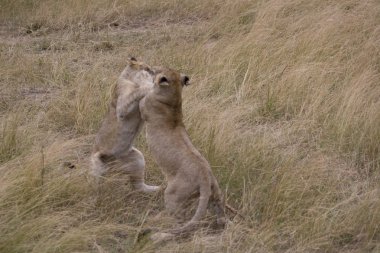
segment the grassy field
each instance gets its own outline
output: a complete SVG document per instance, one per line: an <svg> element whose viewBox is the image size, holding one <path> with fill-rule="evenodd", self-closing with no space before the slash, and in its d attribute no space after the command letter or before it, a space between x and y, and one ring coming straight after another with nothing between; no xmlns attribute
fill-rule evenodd
<svg viewBox="0 0 380 253"><path fill-rule="evenodd" d="M0 0L0 252L280 252L380 252L380 3L376 0L357 1L262 0L142 0L138 1L104 0ZM99 187L95 187L87 174L89 155L95 134L107 109L111 90L130 55L152 64L168 66L190 75L192 84L184 92L184 109L185 124L194 143L209 161L230 205L238 209L241 216L229 215L232 222L224 231L216 232L206 226L189 238L154 246L147 240L137 240L138 233L147 226L170 227L170 221L154 219L163 206L162 194L149 195L133 192L126 175L109 174ZM145 140L142 134L136 144L143 152L147 161L147 183L162 184L165 180L147 150Z"/></svg>

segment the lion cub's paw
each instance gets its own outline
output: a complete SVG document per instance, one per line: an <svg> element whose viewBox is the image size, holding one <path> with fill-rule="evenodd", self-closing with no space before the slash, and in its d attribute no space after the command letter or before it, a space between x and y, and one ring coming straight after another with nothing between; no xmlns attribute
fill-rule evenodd
<svg viewBox="0 0 380 253"><path fill-rule="evenodd" d="M154 234L149 238L153 241L154 244L162 243L170 240L174 238L174 235L170 233L159 232Z"/></svg>
<svg viewBox="0 0 380 253"><path fill-rule="evenodd" d="M222 229L226 227L228 223L229 220L224 217L219 217L221 218L217 218L217 227Z"/></svg>
<svg viewBox="0 0 380 253"><path fill-rule="evenodd" d="M161 187L162 186L153 186L144 184L144 185L141 186L138 190L143 192L146 193L151 193L160 191Z"/></svg>

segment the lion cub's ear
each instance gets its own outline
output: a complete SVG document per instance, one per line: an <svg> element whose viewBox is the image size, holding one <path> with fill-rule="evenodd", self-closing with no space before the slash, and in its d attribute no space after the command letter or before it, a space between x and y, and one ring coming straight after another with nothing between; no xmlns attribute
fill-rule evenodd
<svg viewBox="0 0 380 253"><path fill-rule="evenodd" d="M190 85L190 80L188 76L183 74L181 74L181 80L182 86L186 86Z"/></svg>
<svg viewBox="0 0 380 253"><path fill-rule="evenodd" d="M156 79L156 83L161 86L169 86L169 83L167 78L163 75L158 75Z"/></svg>
<svg viewBox="0 0 380 253"><path fill-rule="evenodd" d="M131 57L129 58L128 59L128 66L132 67L134 69L138 66L138 62L136 58L135 57Z"/></svg>

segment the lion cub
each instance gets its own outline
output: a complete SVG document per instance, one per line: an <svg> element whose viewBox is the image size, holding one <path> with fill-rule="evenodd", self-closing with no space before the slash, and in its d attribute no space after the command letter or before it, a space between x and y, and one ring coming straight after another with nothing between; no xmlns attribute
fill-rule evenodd
<svg viewBox="0 0 380 253"><path fill-rule="evenodd" d="M139 107L139 101L149 90L153 88L153 72L147 64L138 61L134 58L131 58L119 78L113 94L113 98L110 105L108 114L106 115L100 128L97 134L91 157L91 173L98 177L104 174L109 168L111 164L115 164L121 167L122 170L129 174L133 187L137 190L146 192L150 192L158 190L159 186L149 186L144 183L144 176L145 162L144 157L141 152L132 146L133 141L140 131L143 124L140 114Z"/></svg>
<svg viewBox="0 0 380 253"><path fill-rule="evenodd" d="M210 201L217 216L217 221L219 225L225 225L225 217L224 204L222 193L207 161L193 145L185 129L182 118L182 90L183 86L189 85L189 78L171 69L156 69L156 75L154 83L154 88L140 101L140 109L142 117L146 122L146 136L148 144L154 159L161 168L168 182L168 184L164 194L165 206L169 213L174 214L178 213L183 205L190 200L195 193L199 193L199 200L196 212L190 221L180 228L169 230L168 232L173 235L177 235L188 232L196 227L201 218L205 215Z"/></svg>

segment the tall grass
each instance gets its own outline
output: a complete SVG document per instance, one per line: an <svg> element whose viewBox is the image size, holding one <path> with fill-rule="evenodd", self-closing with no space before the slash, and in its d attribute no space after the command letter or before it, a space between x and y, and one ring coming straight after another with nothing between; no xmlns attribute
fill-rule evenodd
<svg viewBox="0 0 380 253"><path fill-rule="evenodd" d="M376 252L380 250L380 201L379 197L380 161L380 91L379 82L380 4L376 1L305 1L301 0L237 1L179 1L173 0L145 1L32 1L1 1L0 59L1 87L0 114L2 121L0 152L0 252L7 252L195 252ZM166 227L173 225L168 221L154 217L163 207L161 194L147 195L132 192L126 175L108 175L99 187L95 187L87 176L88 158L94 135L110 101L110 91L127 59L131 54L152 64L171 66L190 75L192 85L184 89L184 108L185 124L194 143L208 159L229 203L239 210L240 216L232 217L233 222L221 233L205 228L188 239L157 246L145 240L137 240L137 234L146 226ZM136 143L147 159L147 182L159 184L164 181L141 136Z"/></svg>

